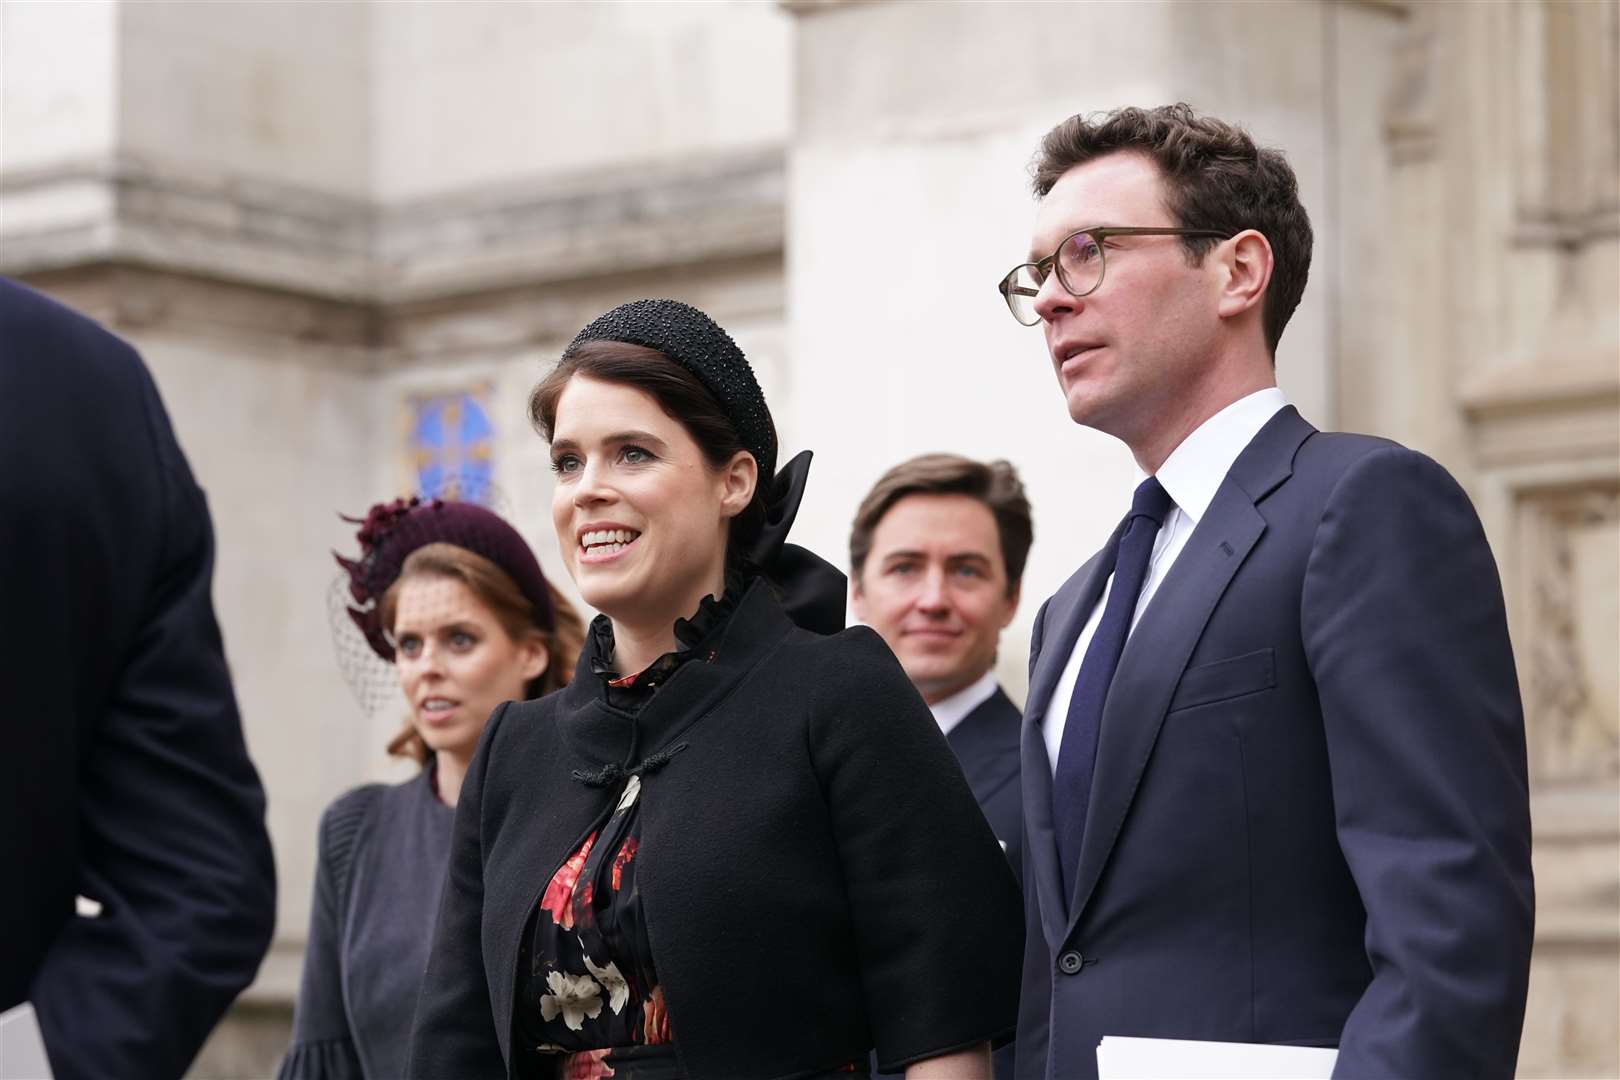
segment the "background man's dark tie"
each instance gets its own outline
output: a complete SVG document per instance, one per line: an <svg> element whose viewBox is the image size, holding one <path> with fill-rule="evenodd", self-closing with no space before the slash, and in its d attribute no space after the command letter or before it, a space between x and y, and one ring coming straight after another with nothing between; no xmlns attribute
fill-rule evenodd
<svg viewBox="0 0 1620 1080"><path fill-rule="evenodd" d="M1069 706L1054 779L1053 804L1065 898L1071 898L1085 828L1103 708L1132 624L1134 611L1147 574L1155 538L1173 503L1158 481L1150 476L1136 488L1130 515L1114 549L1113 580L1103 614L1087 648Z"/></svg>

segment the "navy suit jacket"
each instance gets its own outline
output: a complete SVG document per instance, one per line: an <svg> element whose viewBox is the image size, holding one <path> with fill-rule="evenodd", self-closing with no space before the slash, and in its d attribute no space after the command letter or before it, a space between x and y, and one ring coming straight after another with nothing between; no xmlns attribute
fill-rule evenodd
<svg viewBox="0 0 1620 1080"><path fill-rule="evenodd" d="M8 699L0 724L6 748L0 759L0 859L7 882L0 889L0 1009L32 1000L56 1078L178 1078L232 999L252 979L273 932L275 885L262 788L247 755L210 596L213 538L204 499L177 444L155 388L135 351L94 323L15 283L0 278L0 647L0 666ZM102 903L98 918L74 918L76 893Z"/></svg>
<svg viewBox="0 0 1620 1080"><path fill-rule="evenodd" d="M946 736L979 805L997 838L1004 844L1016 876L1022 874L1022 799L1020 783L1020 729L1022 714L998 685L993 694L959 722Z"/></svg>
<svg viewBox="0 0 1620 1080"><path fill-rule="evenodd" d="M1095 1076L1095 1048L1104 1034L1337 1046L1339 1077L1510 1077L1515 1069L1534 926L1524 728L1498 573L1473 507L1454 479L1430 459L1380 438L1318 432L1289 407L1272 418L1237 460L1131 635L1109 691L1074 891L1063 896L1053 828L1052 775L1041 726L1056 683L1110 570L1093 557L1043 607L1035 620L1023 745L1028 933L1018 1041L1019 1080L1080 1080Z"/></svg>
<svg viewBox="0 0 1620 1080"><path fill-rule="evenodd" d="M1020 781L1020 730L1022 714L999 685L993 694L959 722L946 736L974 795L997 838L1005 845L1009 861L1022 887L1023 854L1022 797ZM1010 1043L994 1051L993 1061L995 1080L1014 1080L1015 1045Z"/></svg>

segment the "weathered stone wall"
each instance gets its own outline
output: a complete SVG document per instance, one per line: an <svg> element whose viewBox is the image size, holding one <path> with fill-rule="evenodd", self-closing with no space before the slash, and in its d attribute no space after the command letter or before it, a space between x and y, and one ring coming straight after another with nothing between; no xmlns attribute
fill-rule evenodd
<svg viewBox="0 0 1620 1080"><path fill-rule="evenodd" d="M1520 1066L1527 1077L1620 1075L1620 701L1616 659L1620 654L1620 149L1620 8L1611 3L1526 2L1510 4L1414 5L1403 25L1385 124L1391 216L1375 305L1397 313L1383 347L1340 373L1346 425L1379 431L1424 449L1451 467L1475 497L1502 570L1526 711L1538 900L1537 944Z"/></svg>

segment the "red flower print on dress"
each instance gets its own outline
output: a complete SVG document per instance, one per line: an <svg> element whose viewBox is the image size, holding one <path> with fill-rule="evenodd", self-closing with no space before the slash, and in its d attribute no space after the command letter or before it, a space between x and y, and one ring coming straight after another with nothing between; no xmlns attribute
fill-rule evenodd
<svg viewBox="0 0 1620 1080"><path fill-rule="evenodd" d="M615 1075L615 1071L605 1063L606 1057L613 1051L609 1048L570 1054L565 1060L559 1074L559 1080L601 1080Z"/></svg>
<svg viewBox="0 0 1620 1080"><path fill-rule="evenodd" d="M594 881L587 880L576 889L571 910L571 919L574 926L582 928L594 926L595 920L593 907Z"/></svg>
<svg viewBox="0 0 1620 1080"><path fill-rule="evenodd" d="M596 837L594 831L586 839L581 848L561 866L548 885L541 900L541 908L551 914L553 921L565 929L573 928L572 901L574 889Z"/></svg>
<svg viewBox="0 0 1620 1080"><path fill-rule="evenodd" d="M643 1044L648 1045L672 1044L673 1040L667 1008L661 986L655 988L643 1004Z"/></svg>
<svg viewBox="0 0 1620 1080"><path fill-rule="evenodd" d="M611 873L611 887L615 892L621 889L623 867L633 859L639 846L636 836L631 836L625 842L616 855L612 864Z"/></svg>

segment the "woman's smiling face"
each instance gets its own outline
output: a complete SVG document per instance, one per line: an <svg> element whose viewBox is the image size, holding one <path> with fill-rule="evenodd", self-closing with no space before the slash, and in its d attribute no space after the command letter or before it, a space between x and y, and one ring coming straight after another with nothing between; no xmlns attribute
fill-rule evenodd
<svg viewBox="0 0 1620 1080"><path fill-rule="evenodd" d="M553 518L561 553L584 601L618 623L657 627L691 614L704 595L718 595L723 585L728 523L747 503L753 483L740 490L732 469L713 469L685 426L665 413L653 396L632 387L575 374L558 399L550 456L557 481L553 499Z"/></svg>

